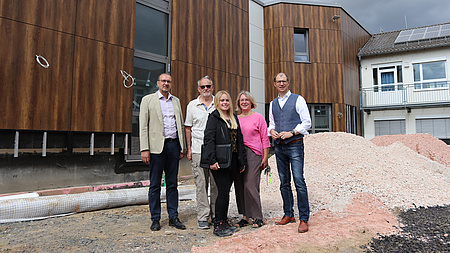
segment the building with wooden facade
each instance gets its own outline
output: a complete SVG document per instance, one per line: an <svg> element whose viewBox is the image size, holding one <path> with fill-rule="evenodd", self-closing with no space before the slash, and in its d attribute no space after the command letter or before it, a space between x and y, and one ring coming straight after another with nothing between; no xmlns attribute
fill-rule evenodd
<svg viewBox="0 0 450 253"><path fill-rule="evenodd" d="M173 78L173 94L180 98L184 111L189 101L197 96L196 81L207 74L214 80L215 91L226 89L235 97L241 90L250 90L259 104L257 111L264 114L271 100L277 95L272 80L276 73L285 72L290 76L292 92L301 94L309 104L313 122L312 133L327 131L344 131L361 134L361 118L359 114L359 70L357 52L370 37L369 33L340 6L319 4L302 1L224 0L0 0L0 122L0 194L63 187L148 181L148 168L140 162L138 123L139 105L142 97L157 90L156 81L160 73L169 72ZM191 171L185 160L181 165Z"/></svg>

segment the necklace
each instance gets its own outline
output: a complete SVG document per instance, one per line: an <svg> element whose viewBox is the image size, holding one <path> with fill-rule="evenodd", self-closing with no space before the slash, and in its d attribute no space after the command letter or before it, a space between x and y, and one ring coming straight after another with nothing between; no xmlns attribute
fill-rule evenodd
<svg viewBox="0 0 450 253"><path fill-rule="evenodd" d="M243 111L240 116L242 117L246 117L251 115L255 112L251 110L249 112L245 114Z"/></svg>

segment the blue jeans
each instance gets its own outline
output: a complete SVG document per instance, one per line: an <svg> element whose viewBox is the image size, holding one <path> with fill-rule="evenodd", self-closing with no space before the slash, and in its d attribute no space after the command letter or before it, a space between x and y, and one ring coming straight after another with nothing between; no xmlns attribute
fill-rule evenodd
<svg viewBox="0 0 450 253"><path fill-rule="evenodd" d="M160 220L161 216L161 202L160 198L162 173L165 172L166 194L166 200L169 219L173 219L178 217L178 191L177 186L180 151L180 145L178 140L170 142L165 142L163 150L160 154L150 154L150 183L148 196L149 202L149 207L151 215L151 220Z"/></svg>
<svg viewBox="0 0 450 253"><path fill-rule="evenodd" d="M303 174L304 160L304 146L302 141L290 144L276 144L275 147L276 162L280 180L280 189L283 201L283 210L285 215L289 217L294 217L294 212L293 207L294 201L291 186L291 170L293 177L297 195L297 202L299 213L299 219L302 220L308 221L310 212L308 197L307 188Z"/></svg>

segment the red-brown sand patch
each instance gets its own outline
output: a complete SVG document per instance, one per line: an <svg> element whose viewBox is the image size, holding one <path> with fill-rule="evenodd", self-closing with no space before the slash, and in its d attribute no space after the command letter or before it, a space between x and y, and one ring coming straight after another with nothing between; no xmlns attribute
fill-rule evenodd
<svg viewBox="0 0 450 253"><path fill-rule="evenodd" d="M337 244L342 240L346 240L365 233L369 238L374 236L378 233L383 234L390 234L397 231L393 226L398 226L397 220L383 204L380 200L368 194L359 194L354 196L350 204L346 207L344 211L339 213L333 213L327 210L321 210L312 215L309 224L309 231L306 233L297 233L298 222L280 226L274 225L273 222L249 233L239 232L229 238L220 241L210 247L193 248L191 252L292 252L299 249L311 247L312 245L322 247L331 247Z"/></svg>

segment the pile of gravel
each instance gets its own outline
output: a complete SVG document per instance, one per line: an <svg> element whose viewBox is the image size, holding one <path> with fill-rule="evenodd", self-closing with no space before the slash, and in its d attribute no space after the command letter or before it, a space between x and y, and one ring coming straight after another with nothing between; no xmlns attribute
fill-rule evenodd
<svg viewBox="0 0 450 253"><path fill-rule="evenodd" d="M389 135L377 136L370 141L379 146L388 146L396 142L400 142L411 149L415 151L419 154L424 156L432 160L440 163L447 166L450 166L450 149L448 145L444 142L433 136L429 134L422 134L420 133L418 134Z"/></svg>
<svg viewBox="0 0 450 253"><path fill-rule="evenodd" d="M372 243L368 245L365 252L450 252L450 206L421 207L410 209L399 214L399 218L402 224L399 235L381 236L377 239L374 239Z"/></svg>
<svg viewBox="0 0 450 253"><path fill-rule="evenodd" d="M403 210L417 206L433 206L450 204L450 167L444 165L419 154L401 142L394 142L388 146L378 146L360 136L346 133L332 133L311 134L305 138L305 178L309 188L312 210L327 209L331 211L341 211L346 206L353 195L360 193L368 193L380 199L390 209L398 208ZM426 143L422 137L412 134L409 139L411 143ZM447 152L450 148L446 144L442 152ZM439 156L438 151L434 153ZM433 138L430 134L429 138Z"/></svg>

